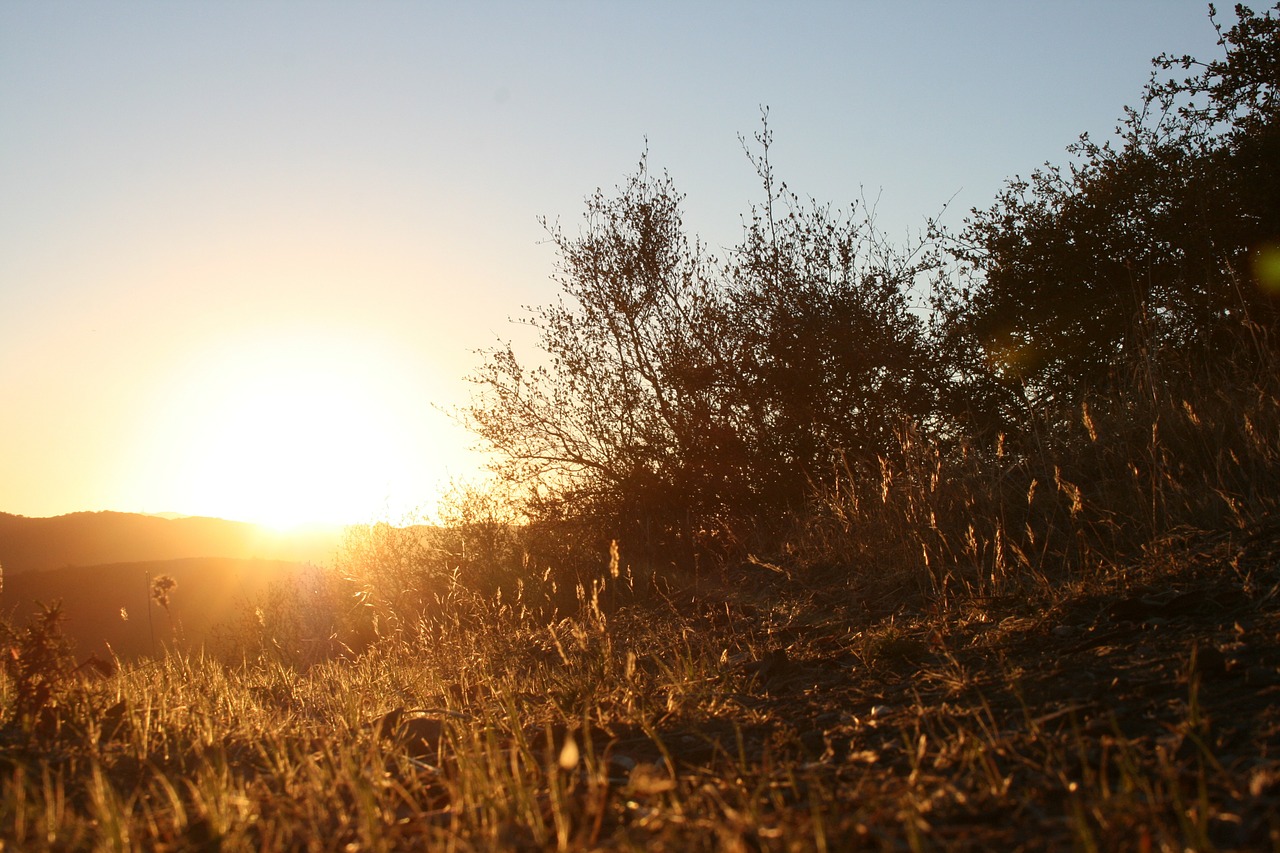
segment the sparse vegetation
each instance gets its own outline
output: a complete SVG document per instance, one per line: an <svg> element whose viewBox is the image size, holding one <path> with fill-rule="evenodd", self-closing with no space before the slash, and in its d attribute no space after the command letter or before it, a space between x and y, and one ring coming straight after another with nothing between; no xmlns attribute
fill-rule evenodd
<svg viewBox="0 0 1280 853"><path fill-rule="evenodd" d="M551 366L530 373L505 346L478 372L477 433L504 454L494 489L456 488L438 525L354 529L334 572L276 589L231 630L222 656L177 652L102 672L72 666L51 611L23 631L6 628L0 745L0 838L20 849L615 850L1065 849L1136 850L1280 849L1280 380L1275 291L1262 260L1280 238L1274 187L1280 5L1261 16L1239 7L1220 61L1161 58L1156 65L1196 72L1188 81L1152 81L1117 150L1082 142L1075 167L1017 182L959 235L937 234L904 254L886 249L869 225L805 205L773 184L766 130L756 157L767 198L728 264L714 263L683 231L673 186L642 171L616 201L593 196L582 237L551 233L564 258L565 303L535 314ZM906 309L906 298L928 279L937 298L929 324ZM1095 297L1122 280L1136 285L1089 323Z"/></svg>

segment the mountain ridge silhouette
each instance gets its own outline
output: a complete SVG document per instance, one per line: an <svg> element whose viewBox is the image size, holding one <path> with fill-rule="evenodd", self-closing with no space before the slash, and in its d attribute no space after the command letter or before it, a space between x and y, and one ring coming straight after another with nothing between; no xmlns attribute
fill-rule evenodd
<svg viewBox="0 0 1280 853"><path fill-rule="evenodd" d="M79 566L202 558L258 559L320 564L331 563L344 534L341 527L320 527L282 533L253 523L198 516L173 517L111 511L94 512L78 512L52 517L30 517L0 512L0 568L9 575Z"/></svg>

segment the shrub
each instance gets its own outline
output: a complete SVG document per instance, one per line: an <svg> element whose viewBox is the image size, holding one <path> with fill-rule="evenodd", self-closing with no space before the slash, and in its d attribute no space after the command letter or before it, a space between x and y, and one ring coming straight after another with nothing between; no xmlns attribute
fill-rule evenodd
<svg viewBox="0 0 1280 853"><path fill-rule="evenodd" d="M53 714L74 670L71 646L62 629L63 616L60 603L41 605L39 610L22 629L15 629L8 622L0 621L0 644L4 671L11 683L13 699L8 725L16 725L28 731L42 729L55 721Z"/></svg>

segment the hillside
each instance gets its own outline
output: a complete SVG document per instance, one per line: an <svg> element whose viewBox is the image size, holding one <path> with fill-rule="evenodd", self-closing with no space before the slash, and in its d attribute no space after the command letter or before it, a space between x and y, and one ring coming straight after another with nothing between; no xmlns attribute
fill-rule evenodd
<svg viewBox="0 0 1280 853"><path fill-rule="evenodd" d="M93 653L104 658L113 652L125 660L173 645L195 649L212 641L215 629L244 619L250 608L264 600L273 584L291 584L306 576L306 566L297 562L213 557L78 566L7 575L4 582L1 612L20 625L38 610L38 603L61 602L65 632L75 643L76 657L82 659ZM168 611L151 601L150 583L163 575L177 582L169 594Z"/></svg>
<svg viewBox="0 0 1280 853"><path fill-rule="evenodd" d="M1233 535L1196 535L1121 571L1062 584L1027 584L1016 594L954 598L933 610L870 618L846 588L796 589L766 569L702 595L685 589L664 605L585 612L550 625L520 619L513 610L478 598L423 624L421 635L388 638L358 657L294 669L270 655L231 666L207 656L173 654L105 677L63 679L55 703L1 729L4 802L35 805L7 811L0 833L22 849L90 849L118 840L121 849L849 850L1251 850L1274 849L1280 834L1277 583L1280 579L1280 529L1271 521Z"/></svg>
<svg viewBox="0 0 1280 853"><path fill-rule="evenodd" d="M82 512L47 518L36 518L0 513L0 564L9 578L16 574L73 566L210 557L330 563L341 539L341 528L313 528L285 534L248 523L201 517L168 518L121 512Z"/></svg>

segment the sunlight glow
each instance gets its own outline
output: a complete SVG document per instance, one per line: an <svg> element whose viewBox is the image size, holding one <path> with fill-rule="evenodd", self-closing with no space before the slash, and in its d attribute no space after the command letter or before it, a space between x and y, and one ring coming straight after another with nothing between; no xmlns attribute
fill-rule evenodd
<svg viewBox="0 0 1280 853"><path fill-rule="evenodd" d="M311 520L357 519L380 499L380 477L395 465L383 426L372 416L377 406L348 388L330 386L321 375L266 376L224 401L220 411L210 419L196 475L208 497L233 509L236 515L281 527Z"/></svg>
<svg viewBox="0 0 1280 853"><path fill-rule="evenodd" d="M153 458L169 460L157 474L170 478L172 500L186 511L256 522L282 528L309 523L358 523L403 510L406 472L413 450L406 434L411 417L403 401L413 390L398 378L395 360L371 343L316 333L273 333L248 340L238 339L209 353L166 401L161 434L153 436Z"/></svg>

